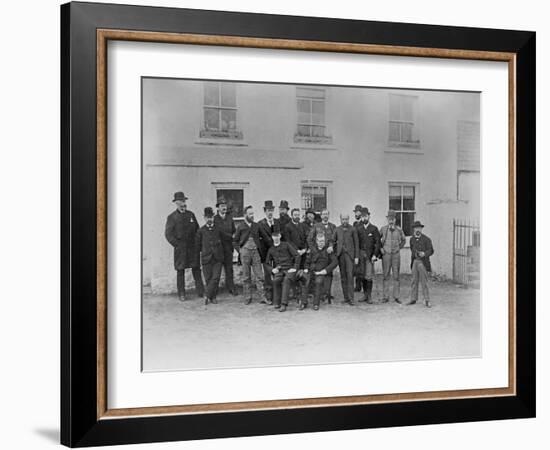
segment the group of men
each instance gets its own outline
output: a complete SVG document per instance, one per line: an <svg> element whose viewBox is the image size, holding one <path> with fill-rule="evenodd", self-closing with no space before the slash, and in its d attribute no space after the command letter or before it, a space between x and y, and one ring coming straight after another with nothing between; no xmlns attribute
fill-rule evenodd
<svg viewBox="0 0 550 450"><path fill-rule="evenodd" d="M351 225L349 214L341 214L339 227L329 221L329 211L323 208L319 217L313 209L307 209L302 220L300 208L290 209L287 200L280 201L278 218L274 217L275 205L269 200L264 202L264 218L256 223L253 206L244 208L244 220L236 226L224 198L219 198L216 204L217 214L210 206L204 209L205 224L200 228L194 215L187 207L184 192L175 192L173 201L177 209L168 216L165 229L165 237L174 248L174 265L177 272L177 290L180 301L185 301L185 270L191 268L199 298L204 296L205 304L216 303L222 268L225 272L226 288L233 295L238 295L234 282L233 267L233 250L237 250L242 265L244 302L248 305L252 302L252 274L261 303L272 305L281 312L286 311L291 296L297 298L300 310L307 308L309 298L313 296L313 309L318 310L322 300L332 304L332 283L334 269L339 268L345 304L354 305L354 291L363 291L362 301L373 305L374 261L382 259L383 283L381 303L390 301L390 281L393 282L391 299L403 305L400 299L400 252L406 242L404 231L396 224L396 211L390 210L387 215L387 224L379 229L371 222L369 209L357 204L354 210L355 222ZM410 239L412 282L409 305L417 302L419 286L421 285L424 304L431 308L428 285L428 274L431 270L430 257L434 252L431 239L421 232L424 226L416 220L413 225L413 234Z"/></svg>

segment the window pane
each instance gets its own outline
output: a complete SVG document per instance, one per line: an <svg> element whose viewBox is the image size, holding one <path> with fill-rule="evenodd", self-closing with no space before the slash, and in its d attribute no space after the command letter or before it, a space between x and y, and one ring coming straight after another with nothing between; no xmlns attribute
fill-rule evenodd
<svg viewBox="0 0 550 450"><path fill-rule="evenodd" d="M304 185L302 188L302 205L303 209L312 208L317 212L318 212L327 207L327 188L323 186Z"/></svg>
<svg viewBox="0 0 550 450"><path fill-rule="evenodd" d="M217 198L224 197L227 202L228 210L234 217L244 217L244 189L217 189Z"/></svg>
<svg viewBox="0 0 550 450"><path fill-rule="evenodd" d="M402 228L406 236L411 236L412 234L412 225L414 221L415 212L410 212L408 213L402 213L403 219L402 218L403 222Z"/></svg>
<svg viewBox="0 0 550 450"><path fill-rule="evenodd" d="M236 85L232 83L221 83L221 100L222 106L231 107L236 107Z"/></svg>
<svg viewBox="0 0 550 450"><path fill-rule="evenodd" d="M404 142L412 142L412 128L413 128L412 124L406 123L402 123L401 126L401 141Z"/></svg>
<svg viewBox="0 0 550 450"><path fill-rule="evenodd" d="M219 110L214 108L205 108L205 129L208 130L220 130L219 125L220 127L219 120Z"/></svg>
<svg viewBox="0 0 550 450"><path fill-rule="evenodd" d="M221 130L225 131L234 130L236 129L236 110L221 110Z"/></svg>
<svg viewBox="0 0 550 450"><path fill-rule="evenodd" d="M312 132L312 136L317 137L324 137L325 133L324 131L324 127L318 126L315 126L311 127Z"/></svg>
<svg viewBox="0 0 550 450"><path fill-rule="evenodd" d="M397 211L401 210L401 198L399 197L390 197L389 202L389 209L392 209Z"/></svg>
<svg viewBox="0 0 550 450"><path fill-rule="evenodd" d="M298 123L303 124L311 124L311 103L309 100L299 99L297 100L298 116Z"/></svg>
<svg viewBox="0 0 550 450"><path fill-rule="evenodd" d="M219 106L219 82L204 82L204 104L208 106Z"/></svg>
<svg viewBox="0 0 550 450"><path fill-rule="evenodd" d="M409 96L401 96L401 120L408 121L413 121L413 106L415 99L415 97Z"/></svg>
<svg viewBox="0 0 550 450"><path fill-rule="evenodd" d="M389 97L390 111L390 120L400 120L400 111L399 96L397 95L390 95Z"/></svg>
<svg viewBox="0 0 550 450"><path fill-rule="evenodd" d="M389 140L393 142L397 142L401 140L400 131L400 123L392 122L390 122L389 131Z"/></svg>
<svg viewBox="0 0 550 450"><path fill-rule="evenodd" d="M297 87L296 93L297 92L297 97L319 98L324 98L325 96L325 90L322 88L305 88Z"/></svg>
<svg viewBox="0 0 550 450"><path fill-rule="evenodd" d="M401 213L397 213L396 216L396 225L400 227L401 227L402 221L402 215Z"/></svg>
<svg viewBox="0 0 550 450"><path fill-rule="evenodd" d="M324 125L325 123L325 105L324 101L313 101L312 104L312 124L319 125Z"/></svg>
<svg viewBox="0 0 550 450"><path fill-rule="evenodd" d="M311 127L309 126L299 125L297 130L297 134L300 136L311 136Z"/></svg>

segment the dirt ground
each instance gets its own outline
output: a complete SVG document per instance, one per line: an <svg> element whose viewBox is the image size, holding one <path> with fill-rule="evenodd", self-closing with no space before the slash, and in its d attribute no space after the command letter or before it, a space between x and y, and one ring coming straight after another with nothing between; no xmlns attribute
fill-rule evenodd
<svg viewBox="0 0 550 450"><path fill-rule="evenodd" d="M467 289L447 281L431 280L430 285L432 308L428 309L421 302L410 306L394 303L371 305L361 303L351 306L342 303L342 294L339 277L335 274L332 291L336 298L331 306L323 302L319 311L314 311L310 306L301 312L293 300L284 314L270 306L261 304L256 301L244 306L242 296L233 297L221 289L218 298L218 304L205 306L203 301L189 291L186 302L179 302L176 295L143 295L143 369L148 371L288 365L390 360L451 358L480 356L480 290ZM401 290L404 301L410 292L410 276L402 275ZM382 281L379 275L375 281L374 298L379 299ZM356 301L362 297L362 293L355 293Z"/></svg>

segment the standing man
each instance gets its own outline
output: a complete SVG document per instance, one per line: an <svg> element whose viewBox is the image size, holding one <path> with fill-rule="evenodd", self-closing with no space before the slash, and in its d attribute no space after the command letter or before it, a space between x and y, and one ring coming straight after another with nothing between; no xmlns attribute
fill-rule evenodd
<svg viewBox="0 0 550 450"><path fill-rule="evenodd" d="M286 311L288 304L289 293L291 288L294 284L297 270L300 263L300 256L292 244L285 242L281 242L281 234L278 229L272 232L273 245L268 251L266 262L270 268L273 279L273 292L275 308L282 312Z"/></svg>
<svg viewBox="0 0 550 450"><path fill-rule="evenodd" d="M431 272L430 256L433 255L434 251L430 237L423 234L424 225L419 221L413 222L413 235L410 240L411 258L412 281L411 292L411 300L409 304L415 304L418 299L418 284L421 283L424 303L429 309L431 305L428 286L428 273Z"/></svg>
<svg viewBox="0 0 550 450"><path fill-rule="evenodd" d="M329 286L328 276L332 276L333 269L337 266L338 262L333 252L328 252L328 245L326 242L324 234L318 234L315 239L315 246L311 248L306 260L304 271L308 276L311 276L314 283L314 310L319 310L320 300Z"/></svg>
<svg viewBox="0 0 550 450"><path fill-rule="evenodd" d="M357 227L358 231L360 251L360 272L362 279L362 283L364 294L364 298L359 301L364 301L370 304L374 303L372 300L372 292L374 276L374 262L379 255L380 251L380 235L377 227L370 223L370 213L367 207L362 207L362 224Z"/></svg>
<svg viewBox="0 0 550 450"><path fill-rule="evenodd" d="M354 306L354 290L353 277L354 267L359 263L359 243L357 230L349 222L349 214L340 214L341 225L336 230L336 257L338 258L344 302Z"/></svg>
<svg viewBox="0 0 550 450"><path fill-rule="evenodd" d="M296 249L298 253L300 262L297 275L296 276L296 280L301 282L297 285L296 282L294 292L297 298L299 297L298 290L305 284L305 280L303 280L303 269L305 261L305 254L307 250L307 234L305 233L305 229L300 221L300 211L297 207L291 210L291 221L285 226L284 234L286 241Z"/></svg>
<svg viewBox="0 0 550 450"><path fill-rule="evenodd" d="M214 223L221 235L224 259L223 264L225 275L225 284L228 291L233 295L237 295L237 291L234 283L233 260L233 254L234 250L233 245L233 236L236 230L236 229L232 215L227 210L227 203L224 197L219 197L216 206L218 212L214 218Z"/></svg>
<svg viewBox="0 0 550 450"><path fill-rule="evenodd" d="M406 242L405 234L401 228L396 225L396 212L393 210L388 210L387 219L388 224L383 226L380 230L381 240L381 247L380 252L382 256L383 278L383 288L382 303L389 302L389 294L390 272L393 280L393 298L396 302L401 304L400 297L400 251L404 246Z"/></svg>
<svg viewBox="0 0 550 450"><path fill-rule="evenodd" d="M325 207L321 212L321 222L315 223L308 237L308 244L309 248L316 248L316 239L318 235L323 235L325 239L325 243L329 254L333 253L336 240L336 225L330 222L329 221L329 211ZM326 275L327 281L327 287L326 291L328 303L331 304L333 298L331 294L332 280L333 278L332 271Z"/></svg>
<svg viewBox="0 0 550 450"><path fill-rule="evenodd" d="M362 206L358 203L353 210L355 219L353 225L355 227L362 224L362 219L361 221L362 213ZM354 268L355 284L355 292L361 292L362 288L362 279L360 275L358 275L359 271L359 267L357 264Z"/></svg>
<svg viewBox="0 0 550 450"><path fill-rule="evenodd" d="M286 225L291 222L291 218L288 213L289 211L289 205L287 200L281 200L279 207L279 218L282 241L286 241Z"/></svg>
<svg viewBox="0 0 550 450"><path fill-rule="evenodd" d="M199 258L196 251L195 240L196 233L199 227L195 216L193 212L187 210L186 200L188 199L183 192L176 192L172 201L176 206L176 210L167 217L165 228L165 237L174 249L174 266L177 273L177 287L178 297L180 301L185 301L185 269L191 268L198 296L203 298L204 292L204 288L201 275Z"/></svg>
<svg viewBox="0 0 550 450"><path fill-rule="evenodd" d="M222 267L224 260L224 251L222 241L222 234L214 222L214 213L211 207L204 208L204 218L206 223L197 232L196 239L197 253L199 253L202 266L202 270L206 284L205 297L205 306L209 303L217 304L216 299Z"/></svg>
<svg viewBox="0 0 550 450"><path fill-rule="evenodd" d="M281 231L280 223L279 220L274 218L274 203L270 200L264 201L264 208L265 218L259 221L260 254L264 272L264 285L266 301L270 306L273 302L273 291L271 270L270 269L266 262L267 253L269 249L273 244L272 235L273 231Z"/></svg>
<svg viewBox="0 0 550 450"><path fill-rule="evenodd" d="M243 294L246 306L252 302L251 285L251 268L254 273L257 291L261 298L261 303L266 303L263 288L263 278L261 258L259 251L260 245L259 228L258 224L254 222L254 212L252 206L247 206L244 211L245 220L237 226L233 241L235 249L239 252L241 260L243 273Z"/></svg>
<svg viewBox="0 0 550 450"><path fill-rule="evenodd" d="M306 248L310 248L308 244L307 239L315 223L315 212L312 208L308 208L306 211L304 219L300 224L300 225L302 229L303 236L305 237L306 241Z"/></svg>

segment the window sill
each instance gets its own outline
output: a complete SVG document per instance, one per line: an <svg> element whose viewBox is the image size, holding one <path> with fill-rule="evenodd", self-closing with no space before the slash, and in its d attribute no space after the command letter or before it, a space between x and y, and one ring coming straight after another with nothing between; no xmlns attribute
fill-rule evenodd
<svg viewBox="0 0 550 450"><path fill-rule="evenodd" d="M424 154L424 151L421 149L420 142L413 142L409 143L403 142L393 142L388 142L388 146L385 150L385 152L390 153L396 153L419 154Z"/></svg>
<svg viewBox="0 0 550 450"><path fill-rule="evenodd" d="M317 139L313 138L300 138L294 137L293 141L290 143L289 147L292 149L318 150L336 150L337 148L333 143L332 138L321 138Z"/></svg>
<svg viewBox="0 0 550 450"><path fill-rule="evenodd" d="M217 138L211 137L198 137L194 143L199 145L220 146L245 147L249 146L248 142L242 139L222 137Z"/></svg>

